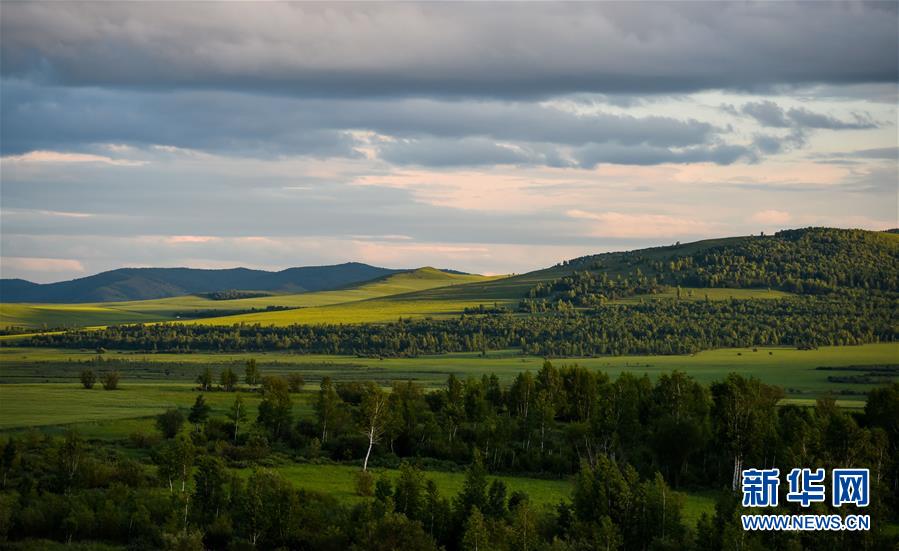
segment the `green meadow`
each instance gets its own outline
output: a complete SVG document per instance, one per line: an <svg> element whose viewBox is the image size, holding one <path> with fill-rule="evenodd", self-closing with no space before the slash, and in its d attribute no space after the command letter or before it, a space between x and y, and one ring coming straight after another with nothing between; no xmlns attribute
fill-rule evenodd
<svg viewBox="0 0 899 551"><path fill-rule="evenodd" d="M40 329L67 327L100 327L117 324L168 322L215 325L242 323L281 326L294 324L361 323L381 323L395 321L399 318L441 318L458 316L466 309L497 304L514 310L518 302L534 284L557 276L558 269L553 268L516 276L491 276L454 274L430 268L421 268L339 290L277 295L229 300L214 300L194 295L152 300L79 304L0 304L0 327L13 326ZM789 293L762 289L686 288L680 289L680 299L688 300L770 299L788 297ZM629 297L615 302L632 303L647 300L675 298L679 294L675 288L657 294ZM21 337L7 335L4 341ZM269 307L283 308L279 310L265 310Z"/></svg>
<svg viewBox="0 0 899 551"><path fill-rule="evenodd" d="M538 371L544 359L508 351L489 352L486 357L474 353L408 358L375 359L346 356L308 356L285 353L249 354L133 354L110 351L102 356L104 363L92 364L98 356L91 351L15 348L1 348L0 357L0 428L7 428L100 422L147 417L173 406L189 406L196 397L192 382L203 368L210 367L217 373L227 365L239 373L247 359L255 358L265 374L302 373L307 382L306 391L314 390L322 376L328 375L337 380L372 380L387 387L394 381L416 381L432 389L442 385L450 373L463 378L495 373L507 384L521 371ZM556 359L557 364L578 364L616 377L623 372L653 377L678 369L704 383L723 379L729 372L737 372L787 389L785 403L811 404L819 397L833 395L843 407L858 408L864 405L864 392L873 385L828 382L828 377L842 372L815 368L891 364L899 357L899 342L848 347L828 347L807 351L785 348L732 349L707 351L685 356L633 356ZM79 371L88 365L99 371L113 366L122 373L121 391L84 390L77 384ZM207 393L213 408L224 410L233 398L230 393ZM256 395L247 392L250 408L255 406Z"/></svg>
<svg viewBox="0 0 899 551"><path fill-rule="evenodd" d="M215 300L195 295L190 295L152 300L78 304L22 304L12 303L0 304L0 327L11 326L36 328L49 327L93 327L117 324L173 321L196 312L263 310L270 306L298 309L315 309L331 305L360 302L387 296L400 296L437 287L452 287L469 283L489 281L496 278L474 275L449 273L431 268L423 268L397 274L358 285L338 290L290 294L275 294L267 296L232 300ZM258 313L235 316L204 318L205 323L234 323L250 317L247 321L264 323L253 317L272 313ZM299 311L291 310L280 314Z"/></svg>

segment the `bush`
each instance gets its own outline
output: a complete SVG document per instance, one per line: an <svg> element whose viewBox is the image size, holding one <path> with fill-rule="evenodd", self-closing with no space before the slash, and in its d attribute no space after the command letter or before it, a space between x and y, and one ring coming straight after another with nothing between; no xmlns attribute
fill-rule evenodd
<svg viewBox="0 0 899 551"><path fill-rule="evenodd" d="M365 470L355 473L355 490L357 495L364 497L371 497L374 492L374 478L370 471Z"/></svg>
<svg viewBox="0 0 899 551"><path fill-rule="evenodd" d="M80 374L80 379L81 383L85 389L92 389L96 382L96 376L91 369L83 369Z"/></svg>
<svg viewBox="0 0 899 551"><path fill-rule="evenodd" d="M305 383L304 377L300 374L296 373L289 373L286 378L288 383L289 392L293 393L297 393L301 392L303 387Z"/></svg>
<svg viewBox="0 0 899 551"><path fill-rule="evenodd" d="M102 383L104 390L117 390L119 383L120 379L120 375L117 370L113 370L108 372L103 375Z"/></svg>
<svg viewBox="0 0 899 551"><path fill-rule="evenodd" d="M131 444L138 448L144 449L151 448L159 442L160 438L154 434L148 434L141 431L137 431L129 434L129 439Z"/></svg>
<svg viewBox="0 0 899 551"><path fill-rule="evenodd" d="M156 425L157 427L164 437L170 439L175 437L180 430L185 420L184 415L177 409L170 409L156 417Z"/></svg>

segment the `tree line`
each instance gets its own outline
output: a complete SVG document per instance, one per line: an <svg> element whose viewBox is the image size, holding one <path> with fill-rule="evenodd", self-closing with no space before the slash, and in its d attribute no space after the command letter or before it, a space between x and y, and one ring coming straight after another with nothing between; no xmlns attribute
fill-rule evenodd
<svg viewBox="0 0 899 551"><path fill-rule="evenodd" d="M300 353L414 357L418 355L496 350L517 348L524 354L551 356L577 356L643 354L686 354L714 348L764 346L789 346L812 349L818 346L894 342L899 335L893 314L895 295L879 291L846 291L825 295L778 299L718 300L650 300L632 304L607 304L579 310L561 299L547 312L528 315L489 313L445 319L409 319L385 324L264 326L253 324L226 326L167 324L112 326L99 330L81 330L39 335L16 341L0 341L0 345L90 349L107 348L153 353L203 351L224 352L282 350Z"/></svg>
<svg viewBox="0 0 899 551"><path fill-rule="evenodd" d="M223 418L212 414L201 391L189 411L169 410L157 417L158 434L135 434L128 443L87 442L73 429L60 438L33 432L6 439L0 454L0 538L18 541L44 537L61 541L95 540L128 545L132 549L398 549L498 550L639 549L797 549L844 548L887 549L896 539L883 529L899 508L899 383L873 390L863 412L851 413L822 398L815 407L777 406L782 390L734 373L706 387L680 371L663 375L655 382L626 373L613 380L600 372L546 362L536 375L524 371L506 388L493 375L462 380L450 375L442 388L428 391L412 382L396 383L389 392L370 382L334 383L326 377L311 395L314 415L294 417L294 397L285 378L264 375L248 363L247 371L259 386L262 399L252 419L240 392ZM740 469L806 467L870 467L872 504L863 511L874 518L872 531L860 533L745 533L738 522ZM359 466L355 486L361 502L350 506L322 493L296 488L276 472L285 459L316 462L339 461ZM549 507L536 507L526 493L510 491L497 475L504 473L571 478L572 497ZM695 526L685 523L683 489L717 491L716 513L703 515ZM421 467L467 465L463 488L456 496L444 495ZM371 474L385 466L399 466L398 477ZM782 501L775 513L806 512ZM830 513L829 505L819 504L811 512Z"/></svg>

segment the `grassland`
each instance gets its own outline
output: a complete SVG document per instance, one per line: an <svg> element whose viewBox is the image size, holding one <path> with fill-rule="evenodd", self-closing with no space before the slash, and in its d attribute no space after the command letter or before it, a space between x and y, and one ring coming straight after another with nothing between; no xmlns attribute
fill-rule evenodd
<svg viewBox="0 0 899 551"><path fill-rule="evenodd" d="M238 371L247 359L255 358L265 373L276 374L299 372L307 379L307 389L314 389L323 374L339 380L374 380L386 386L393 381L413 380L431 388L441 386L450 372L462 378L495 372L505 384L525 369L535 373L543 362L542 358L521 355L511 351L490 352L485 358L473 353L384 360L343 356L305 356L283 353L253 354L170 354L144 355L110 352L105 355L106 367L115 366L123 375L122 390L109 392L98 389L87 391L77 385L78 372L97 357L93 352L44 349L0 348L0 408L0 428L10 428L133 419L155 414L173 405L188 406L195 398L192 383L199 371L208 366L217 371L228 365ZM636 356L566 359L556 363L575 363L604 372L614 377L623 372L654 377L675 370L682 370L704 383L723 379L730 371L754 376L765 382L788 388L787 402L810 404L820 396L835 394L841 406L858 408L864 405L864 392L874 385L829 382L827 377L839 372L820 370L814 368L892 364L899 358L899 343L843 347L830 347L806 351L782 348L736 349L706 351L688 356ZM209 393L209 398L214 408L224 410L233 398L229 393ZM296 399L299 414L308 407L304 398ZM254 407L256 395L248 394L249 406ZM105 369L103 363L92 368Z"/></svg>
<svg viewBox="0 0 899 551"><path fill-rule="evenodd" d="M355 476L361 468L357 465L333 464L294 463L286 466L278 466L273 468L298 487L326 493L344 502L355 503L363 499L355 494L354 486ZM569 480L549 479L509 476L490 476L503 480L507 485L509 491L523 491L529 495L533 503L539 507L546 506L554 506L564 499L570 499L572 485ZM455 496L462 489L464 478L464 471L453 472L432 470L425 470L425 477L433 479L444 496ZM398 469L374 468L372 472L376 477L385 476L395 481L399 473ZM239 472L247 477L251 471L246 469Z"/></svg>
<svg viewBox="0 0 899 551"><path fill-rule="evenodd" d="M352 357L306 356L283 353L255 354L160 354L148 356L111 351L104 355L106 365L114 365L124 373L120 391L85 390L74 381L86 362L95 361L96 354L89 351L0 348L0 378L8 384L0 384L0 435L34 429L57 435L73 424L86 439L117 446L135 432L155 433L153 416L170 407L188 408L198 396L191 383L198 372L209 365L218 371L225 365L238 368L249 358L256 358L264 373L302 372L307 381L305 392L294 395L294 418L313 416L311 405L319 377L327 373L338 379L367 379L386 384L394 380L416 380L432 388L441 385L450 372L463 377L495 372L507 383L522 370L537 371L544 359L519 355L513 351L493 351L483 358L476 353L403 359L377 359ZM625 372L655 376L678 368L706 383L718 379L733 371L756 376L767 382L796 390L786 401L811 404L815 397L831 392L863 390L867 385L842 385L827 382L830 371L815 370L819 366L869 365L894 363L899 355L899 344L881 344L852 347L835 347L809 351L775 348L706 351L692 356L638 356L568 359L558 363L576 363L614 375ZM297 486L325 492L351 504L359 500L353 491L353 474L360 468L355 464L320 464L279 461L272 467ZM500 475L511 491L526 491L536 507L549 507L571 496L572 484L567 480ZM684 522L693 526L703 512L714 513L714 492L684 492ZM426 476L434 480L444 496L453 497L461 487L464 473L454 470L427 470ZM204 394L214 416L222 417L235 397L232 393L212 392ZM251 419L255 417L259 399L257 392L243 392ZM864 396L837 402L844 407L862 407ZM394 478L398 473L394 469L376 468L374 472Z"/></svg>
<svg viewBox="0 0 899 551"><path fill-rule="evenodd" d="M273 468L297 487L326 493L346 503L356 503L363 500L354 491L355 474L360 470L357 465L297 463L286 466L281 466ZM519 491L527 493L533 505L539 508L554 507L564 500L570 500L573 487L572 480L563 479L548 479L501 475L497 476L491 475L489 479L499 479L505 483L509 492ZM715 505L714 492L681 492L684 499L683 518L688 525L694 526L703 512L713 514ZM464 472L452 472L432 470L425 470L424 475L435 482L443 496L454 496L462 490L464 479ZM376 468L371 471L376 477L385 476L395 482L399 473L398 469ZM243 476L248 476L251 470L246 469L239 471Z"/></svg>
<svg viewBox="0 0 899 551"><path fill-rule="evenodd" d="M197 312L265 310L269 306L303 309L348 303L356 303L381 297L407 294L439 287L450 287L471 283L488 281L494 278L477 275L455 274L429 268L422 268L417 270L396 274L358 285L339 290L277 295L233 300L212 300L201 296L191 295L154 300L84 304L0 304L0 327L11 326L35 328L50 327L90 327L129 323L142 323L175 320L182 316Z"/></svg>
<svg viewBox="0 0 899 551"><path fill-rule="evenodd" d="M399 318L450 317L460 315L465 308L497 304L513 309L535 283L556 277L560 267L512 277L501 276L493 277L453 274L430 268L422 269L396 274L370 282L341 290L279 295L231 300L215 300L193 295L154 300L87 304L0 304L0 327L16 326L36 329L66 327L99 327L116 324L174 321L192 324L227 325L242 323L281 326L294 324L353 323L381 323L395 321ZM789 293L760 289L682 288L680 297L685 300L767 299L786 297ZM627 303L676 297L677 292L674 288L658 294L630 297L617 302ZM290 310L265 310L269 307L288 308ZM7 336L7 340L19 337Z"/></svg>

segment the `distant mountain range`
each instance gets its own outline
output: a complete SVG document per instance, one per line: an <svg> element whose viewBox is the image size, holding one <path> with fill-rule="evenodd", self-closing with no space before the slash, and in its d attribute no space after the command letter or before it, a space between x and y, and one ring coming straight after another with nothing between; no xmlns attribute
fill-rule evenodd
<svg viewBox="0 0 899 551"><path fill-rule="evenodd" d="M295 293L335 289L404 271L377 267L361 263L351 262L337 265L290 268L275 272L242 268L224 269L162 268L123 268L69 281L45 284L39 284L20 279L0 279L0 302L78 303L141 300L231 290Z"/></svg>

